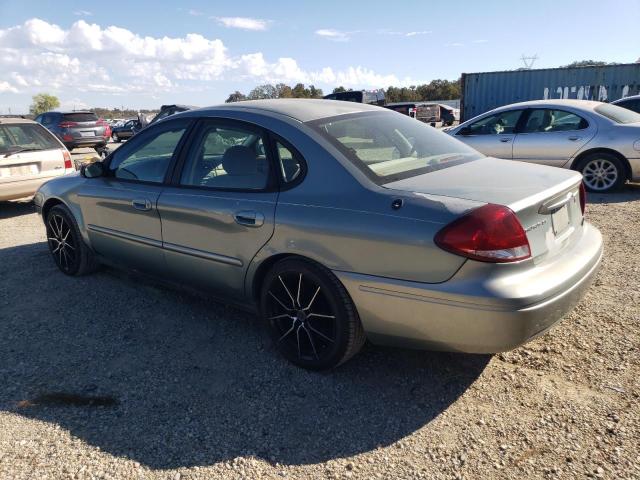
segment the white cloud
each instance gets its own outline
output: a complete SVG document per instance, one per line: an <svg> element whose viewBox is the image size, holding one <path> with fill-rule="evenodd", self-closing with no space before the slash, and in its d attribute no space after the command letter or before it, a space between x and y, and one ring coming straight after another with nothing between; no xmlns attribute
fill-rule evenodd
<svg viewBox="0 0 640 480"><path fill-rule="evenodd" d="M229 28L235 28L247 30L259 31L263 31L267 29L269 22L268 20L259 19L246 17L211 17L216 20L222 25Z"/></svg>
<svg viewBox="0 0 640 480"><path fill-rule="evenodd" d="M189 9L187 13L192 16L202 16L203 14L204 13L198 10L193 9Z"/></svg>
<svg viewBox="0 0 640 480"><path fill-rule="evenodd" d="M408 32L404 35L407 37L418 36L423 35L427 35L432 33L432 31L410 31L412 32Z"/></svg>
<svg viewBox="0 0 640 480"><path fill-rule="evenodd" d="M345 32L333 29L320 29L315 31L315 34L333 41L342 41L342 42L350 40L350 32Z"/></svg>
<svg viewBox="0 0 640 480"><path fill-rule="evenodd" d="M72 12L77 16L91 16L93 15L92 12L85 10L79 10Z"/></svg>
<svg viewBox="0 0 640 480"><path fill-rule="evenodd" d="M214 81L244 81L257 84L283 82L292 84L300 82L331 87L338 85L355 88L376 88L392 85L415 85L417 80L378 73L363 66L353 66L338 70L328 66L309 69L298 63L296 59L284 56L276 59L269 59L260 51L238 53L231 55L222 40L191 33L180 37L161 37L143 36L126 29L114 26L103 26L80 19L66 29L39 19L30 19L22 24L0 30L0 92L30 94L45 90L64 98L78 96L79 92L97 94L148 98L162 94L210 90Z"/></svg>
<svg viewBox="0 0 640 480"><path fill-rule="evenodd" d="M489 41L485 39L476 39L471 42L475 44L481 44L486 43Z"/></svg>
<svg viewBox="0 0 640 480"><path fill-rule="evenodd" d="M0 93L7 92L16 93L19 91L18 90L6 81L0 81Z"/></svg>
<svg viewBox="0 0 640 480"><path fill-rule="evenodd" d="M453 43L448 43L443 45L446 47L454 47L458 48L460 47L464 47L464 43L454 42Z"/></svg>

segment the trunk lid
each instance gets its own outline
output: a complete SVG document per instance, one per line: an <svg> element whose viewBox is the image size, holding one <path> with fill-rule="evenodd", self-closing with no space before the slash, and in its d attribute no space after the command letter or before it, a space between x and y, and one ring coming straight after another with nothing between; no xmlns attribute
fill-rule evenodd
<svg viewBox="0 0 640 480"><path fill-rule="evenodd" d="M490 158L484 158L477 160L386 184L385 188L414 193L439 195L507 206L515 212L527 235L534 259L548 258L557 254L577 240L582 229L583 217L580 204L579 189L582 177L576 171L533 164Z"/></svg>

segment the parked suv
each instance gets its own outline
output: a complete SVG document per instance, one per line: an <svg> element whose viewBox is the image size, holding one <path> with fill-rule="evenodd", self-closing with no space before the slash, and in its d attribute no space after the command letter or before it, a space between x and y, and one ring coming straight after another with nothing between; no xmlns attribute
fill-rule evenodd
<svg viewBox="0 0 640 480"><path fill-rule="evenodd" d="M86 147L94 148L100 155L105 150L107 142L111 135L111 130L106 121L98 117L94 112L88 111L72 111L70 112L46 112L36 117L35 121L43 125L50 131L71 151L75 148Z"/></svg>
<svg viewBox="0 0 640 480"><path fill-rule="evenodd" d="M55 136L40 125L33 121L21 118L0 118L0 201L32 196L41 184L54 177L75 171L69 152Z"/></svg>
<svg viewBox="0 0 640 480"><path fill-rule="evenodd" d="M385 102L384 90L374 90L366 91L368 90L339 92L330 94L323 97L323 99L345 101L383 106Z"/></svg>

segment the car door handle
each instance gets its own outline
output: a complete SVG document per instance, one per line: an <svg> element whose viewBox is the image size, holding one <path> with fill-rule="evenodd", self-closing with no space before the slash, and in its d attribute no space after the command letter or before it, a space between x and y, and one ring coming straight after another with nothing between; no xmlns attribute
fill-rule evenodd
<svg viewBox="0 0 640 480"><path fill-rule="evenodd" d="M581 139L581 137L579 136L572 136L567 138L571 141L576 141Z"/></svg>
<svg viewBox="0 0 640 480"><path fill-rule="evenodd" d="M262 213L254 211L242 211L234 214L234 218L237 223L241 225L252 227L261 227L264 223L264 216Z"/></svg>
<svg viewBox="0 0 640 480"><path fill-rule="evenodd" d="M505 143L507 143L511 141L511 138L505 137L507 138L500 138L500 142Z"/></svg>
<svg viewBox="0 0 640 480"><path fill-rule="evenodd" d="M151 210L152 205L150 200L146 199L133 199L131 203L133 207L134 208L141 211L147 211Z"/></svg>

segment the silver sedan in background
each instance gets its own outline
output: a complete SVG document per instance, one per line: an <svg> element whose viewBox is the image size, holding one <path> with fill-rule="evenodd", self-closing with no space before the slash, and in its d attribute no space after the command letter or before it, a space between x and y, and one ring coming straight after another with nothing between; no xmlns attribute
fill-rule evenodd
<svg viewBox="0 0 640 480"><path fill-rule="evenodd" d="M446 132L486 155L499 158L524 161L571 169L582 172L587 190L597 192L609 192L617 189L628 180L640 181L640 114L614 105L599 102L580 100L543 100L512 104L492 110L465 122Z"/></svg>
<svg viewBox="0 0 640 480"><path fill-rule="evenodd" d="M375 106L338 101L285 99L242 102L180 113L149 126L101 162L86 165L80 174L50 181L40 189L34 201L43 218L52 257L62 272L74 276L91 272L101 261L148 272L175 284L192 285L216 297L257 311L269 330L277 349L294 364L313 369L331 368L354 356L367 338L373 342L433 349L488 353L511 349L548 330L582 297L594 276L603 253L600 232L584 220L585 196L578 172L487 158L457 140L407 116Z"/></svg>

